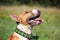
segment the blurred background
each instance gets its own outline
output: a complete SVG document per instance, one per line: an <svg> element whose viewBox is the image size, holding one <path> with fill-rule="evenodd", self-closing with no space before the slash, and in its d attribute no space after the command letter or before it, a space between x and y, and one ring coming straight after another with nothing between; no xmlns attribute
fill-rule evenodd
<svg viewBox="0 0 60 40"><path fill-rule="evenodd" d="M16 22L12 20L9 16L9 14L19 15L21 13L28 10L37 9L41 10L41 14L40 18L44 19L44 22L39 25L38 25L33 28L32 29L33 34L37 34L39 37L39 39L37 40L60 40L60 0L0 0L0 40L7 40L9 36L13 33L17 25Z"/></svg>
<svg viewBox="0 0 60 40"><path fill-rule="evenodd" d="M60 0L0 0L0 5L3 5L1 4L6 5L20 5L24 4L29 5L36 5L49 6L53 6L60 7Z"/></svg>

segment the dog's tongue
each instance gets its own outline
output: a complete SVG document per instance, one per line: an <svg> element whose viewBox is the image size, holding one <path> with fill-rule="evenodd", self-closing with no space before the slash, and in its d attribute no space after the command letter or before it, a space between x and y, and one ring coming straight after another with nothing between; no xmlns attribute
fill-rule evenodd
<svg viewBox="0 0 60 40"><path fill-rule="evenodd" d="M37 18L33 20L38 21L41 19Z"/></svg>
<svg viewBox="0 0 60 40"><path fill-rule="evenodd" d="M40 24L41 22L42 21L38 18L34 19L36 22L36 24Z"/></svg>
<svg viewBox="0 0 60 40"><path fill-rule="evenodd" d="M40 24L42 21L38 18L35 19L30 21L37 24Z"/></svg>

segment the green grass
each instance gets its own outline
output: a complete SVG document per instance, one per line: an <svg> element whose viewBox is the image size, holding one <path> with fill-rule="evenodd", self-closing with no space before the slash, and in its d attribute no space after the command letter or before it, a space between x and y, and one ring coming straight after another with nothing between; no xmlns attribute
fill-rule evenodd
<svg viewBox="0 0 60 40"><path fill-rule="evenodd" d="M39 39L37 40L60 40L60 9L49 7L46 8L38 6L27 6L23 5L21 6L0 6L0 40L7 40L11 33L12 34L13 33L17 25L16 25L15 21L12 20L9 16L9 14L13 14L18 15L23 12L27 10L27 11L33 9L40 9L41 11L41 17L40 18L44 19L44 22L42 24L35 26L32 30L33 33L38 35L39 37Z"/></svg>

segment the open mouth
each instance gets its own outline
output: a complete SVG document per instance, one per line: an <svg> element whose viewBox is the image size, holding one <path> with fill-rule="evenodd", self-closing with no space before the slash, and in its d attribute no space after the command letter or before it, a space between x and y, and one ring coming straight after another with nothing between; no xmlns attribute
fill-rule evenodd
<svg viewBox="0 0 60 40"><path fill-rule="evenodd" d="M31 19L30 20L31 23L39 24L43 21L38 17L35 17Z"/></svg>

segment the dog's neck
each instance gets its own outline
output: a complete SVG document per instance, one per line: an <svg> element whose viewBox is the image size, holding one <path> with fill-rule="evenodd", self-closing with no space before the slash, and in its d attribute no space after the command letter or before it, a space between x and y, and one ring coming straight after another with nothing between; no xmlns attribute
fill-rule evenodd
<svg viewBox="0 0 60 40"><path fill-rule="evenodd" d="M31 27L29 26L27 26L20 24L17 26L17 30L18 29L21 31L25 32L25 33L30 35L31 33ZM19 36L19 40L27 40L29 39L23 36L18 34L19 33L14 32L14 33L18 38Z"/></svg>
<svg viewBox="0 0 60 40"><path fill-rule="evenodd" d="M17 27L18 29L28 34L31 34L31 29L30 25L24 26L26 25L19 24Z"/></svg>

